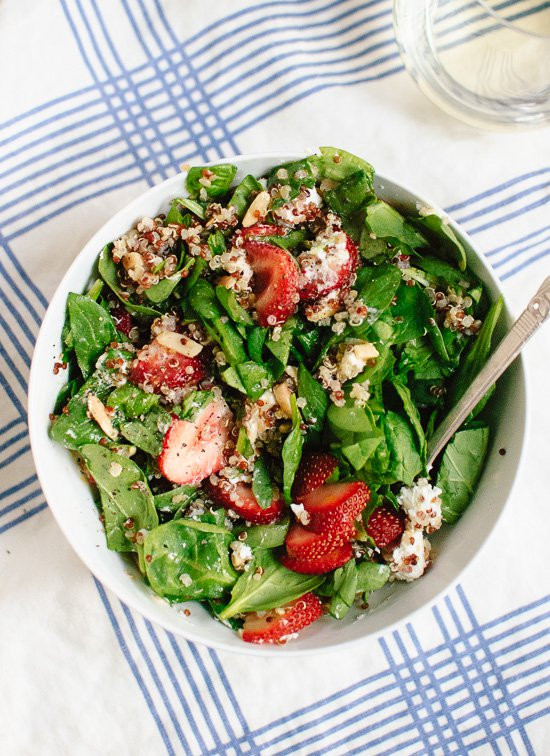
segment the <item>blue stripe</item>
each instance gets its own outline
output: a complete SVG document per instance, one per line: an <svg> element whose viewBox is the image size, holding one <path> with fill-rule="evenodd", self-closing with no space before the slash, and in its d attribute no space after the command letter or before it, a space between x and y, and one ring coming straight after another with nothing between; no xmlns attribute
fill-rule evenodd
<svg viewBox="0 0 550 756"><path fill-rule="evenodd" d="M486 253L485 257L491 257L504 250L517 245L533 238L534 237L539 235L550 229L550 224L543 227L524 236L518 238L513 241L507 243L498 247L494 248L490 251Z"/></svg>
<svg viewBox="0 0 550 756"><path fill-rule="evenodd" d="M208 653L213 661L223 686L231 702L234 711L244 732L248 732L249 728L230 683L221 664L220 660L217 654L213 649L209 648Z"/></svg>
<svg viewBox="0 0 550 756"><path fill-rule="evenodd" d="M26 429L17 434L6 441L0 444L0 453L6 449L10 447L23 438L25 438L28 434ZM0 510L1 515L2 510Z"/></svg>
<svg viewBox="0 0 550 756"><path fill-rule="evenodd" d="M20 417L14 419L10 421L5 425L0 428L0 437L6 433L14 427L24 422L24 418Z"/></svg>
<svg viewBox="0 0 550 756"><path fill-rule="evenodd" d="M547 196L531 204L518 209L517 210L481 225L477 227L468 229L469 234L473 234L478 233L494 226L505 222L521 215L529 211L542 206L550 202L550 196ZM528 194L531 192L527 191L523 194Z"/></svg>
<svg viewBox="0 0 550 756"><path fill-rule="evenodd" d="M492 204L484 207L460 218L459 223L465 223L502 207L510 204L527 195L546 188L550 186L550 181L549 181L531 186L527 189L512 195L507 196Z"/></svg>
<svg viewBox="0 0 550 756"><path fill-rule="evenodd" d="M42 493L40 488L36 490L31 492L23 497L0 509L0 517L1 517L22 506L34 499Z"/></svg>
<svg viewBox="0 0 550 756"><path fill-rule="evenodd" d="M530 265L539 260L545 257L550 253L550 249L548 249L530 258L506 273L501 276L501 280L505 280L516 274Z"/></svg>
<svg viewBox="0 0 550 756"><path fill-rule="evenodd" d="M137 626L130 611L126 605L121 603L121 607L130 628L132 635L143 658L159 694L168 713L170 719L178 737L180 744L187 749L186 753L190 752L189 745L181 729L181 727L169 700L163 685L158 675L157 671L138 631Z"/></svg>
<svg viewBox="0 0 550 756"><path fill-rule="evenodd" d="M13 494L18 492L27 486L37 481L37 476L34 474L29 477L0 492L0 497L5 498Z"/></svg>
<svg viewBox="0 0 550 756"><path fill-rule="evenodd" d="M44 315L39 314L35 308L12 277L5 265L0 261L0 272L6 282L16 296L18 300L24 307L27 313L31 315L37 326L40 326ZM34 345L35 337L25 324L28 331L28 335L31 345Z"/></svg>
<svg viewBox="0 0 550 756"><path fill-rule="evenodd" d="M522 254L527 251L529 251L541 244L547 243L550 239L550 235L544 238L539 240L532 244L522 247L518 249L514 252L499 260L493 263L493 267L496 269L504 265Z"/></svg>
<svg viewBox="0 0 550 756"><path fill-rule="evenodd" d="M13 462L25 455L30 449L30 444L26 444L23 446L8 457L0 461L0 470L8 466Z"/></svg>
<svg viewBox="0 0 550 756"><path fill-rule="evenodd" d="M43 503L38 506L24 513L10 522L0 526L0 534L1 534L16 526L32 517L47 508L47 503Z"/></svg>
<svg viewBox="0 0 550 756"><path fill-rule="evenodd" d="M45 309L48 305L47 300L23 268L9 246L8 240L4 237L0 230L0 245L4 250L7 256L14 266L15 269L21 278L29 288L35 295ZM26 297L22 300L28 303Z"/></svg>
<svg viewBox="0 0 550 756"><path fill-rule="evenodd" d="M482 199L492 196L525 180L548 173L550 173L550 168L546 167L541 169L522 174L475 195L461 202L448 206L447 213L454 213Z"/></svg>
<svg viewBox="0 0 550 756"><path fill-rule="evenodd" d="M56 97L30 109L8 120L0 122L0 131L18 123L31 116L45 111L54 106L96 90L93 84L70 92L64 95ZM56 111L57 114L64 112L62 111Z"/></svg>
<svg viewBox="0 0 550 756"><path fill-rule="evenodd" d="M119 624L115 616L102 584L94 577L94 582L109 619L122 652L140 689L149 710L155 722L163 741L167 751L170 756L175 756L175 751L171 743L166 730L159 715L158 711L129 650Z"/></svg>

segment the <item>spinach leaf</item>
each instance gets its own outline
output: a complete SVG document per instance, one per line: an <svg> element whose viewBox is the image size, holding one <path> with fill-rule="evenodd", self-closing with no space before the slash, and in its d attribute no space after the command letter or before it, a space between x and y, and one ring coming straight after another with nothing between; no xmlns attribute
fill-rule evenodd
<svg viewBox="0 0 550 756"><path fill-rule="evenodd" d="M191 259L192 267L188 276L185 280L182 288L185 296L187 296L198 280L206 268L208 264L203 258L198 257ZM186 307L187 300L183 300L182 307Z"/></svg>
<svg viewBox="0 0 550 756"><path fill-rule="evenodd" d="M403 244L410 248L415 249L426 245L426 239L409 223L405 219L395 208L382 201L378 201L368 206L366 210L365 224L369 232L374 234L378 238L388 239L393 244Z"/></svg>
<svg viewBox="0 0 550 756"><path fill-rule="evenodd" d="M390 313L393 319L393 327L392 338L395 343L401 343L422 337L427 331L428 320L432 315L433 309L429 300L423 289L419 285L409 286L403 282L399 287L397 293L397 301L391 308Z"/></svg>
<svg viewBox="0 0 550 756"><path fill-rule="evenodd" d="M282 236L280 235L266 235L259 237L251 236L251 238L257 239L263 242L272 244L288 251L296 248L301 243L306 240L307 236L306 232L302 230L295 230L289 232Z"/></svg>
<svg viewBox="0 0 550 756"><path fill-rule="evenodd" d="M240 378L235 367L231 366L221 372L220 375L226 384L232 388L244 394L247 394L246 388Z"/></svg>
<svg viewBox="0 0 550 756"><path fill-rule="evenodd" d="M466 252L463 246L446 220L435 214L431 214L419 218L415 220L415 225L431 239L432 243L432 248L437 251L441 250L444 256L449 256L457 263L460 270L465 272L467 264Z"/></svg>
<svg viewBox="0 0 550 756"><path fill-rule="evenodd" d="M299 574L286 568L277 561L271 550L257 550L256 555L256 565L263 570L259 580L255 580L254 569L249 569L239 577L232 590L230 603L219 613L220 619L227 619L241 613L256 611L266 611L283 605L318 587L324 580L323 576Z"/></svg>
<svg viewBox="0 0 550 756"><path fill-rule="evenodd" d="M206 324L209 332L222 348L226 359L229 364L238 366L247 360L247 356L244 347L244 341L237 331L227 320L227 318L215 318L212 322L212 327L208 329L208 324Z"/></svg>
<svg viewBox="0 0 550 756"><path fill-rule="evenodd" d="M227 205L234 208L236 213L239 218L243 217L252 200L252 195L261 191L262 191L262 186L253 175L247 175L235 189Z"/></svg>
<svg viewBox="0 0 550 756"><path fill-rule="evenodd" d="M282 519L274 523L267 525L255 525L242 529L238 530L237 537L242 533L246 533L245 543L253 549L270 549L275 548L284 544L286 534L290 525L290 518L287 516Z"/></svg>
<svg viewBox="0 0 550 756"><path fill-rule="evenodd" d="M392 483L402 481L407 485L412 485L414 480L423 468L423 463L415 445L411 427L407 421L395 412L388 411L384 417L383 424L386 439L386 443L390 456L390 465L384 477L384 483Z"/></svg>
<svg viewBox="0 0 550 756"><path fill-rule="evenodd" d="M324 193L324 200L331 210L343 218L348 218L358 210L370 199L374 196L373 191L373 179L372 174L368 174L363 170L359 170L346 178L335 188Z"/></svg>
<svg viewBox="0 0 550 756"><path fill-rule="evenodd" d="M391 255L393 256L394 252L388 245L387 241L381 238L379 238L364 225L359 238L359 250L362 258L366 260L383 259Z"/></svg>
<svg viewBox="0 0 550 756"><path fill-rule="evenodd" d="M474 275L469 271L465 272L442 260L434 257L424 255L415 261L416 266L428 274L432 286L446 288L450 285L456 288L463 288L464 283L472 284L476 279Z"/></svg>
<svg viewBox="0 0 550 756"><path fill-rule="evenodd" d="M324 146L319 148L321 155L310 158L319 172L320 176L340 182L359 170L363 170L372 183L374 179L374 170L372 166L362 159L344 150L332 147Z"/></svg>
<svg viewBox="0 0 550 756"><path fill-rule="evenodd" d="M349 560L344 567L339 568L334 572L333 581L333 592L330 607L330 614L337 619L343 619L346 615L354 602L357 589L358 576L356 564L354 560Z"/></svg>
<svg viewBox="0 0 550 756"><path fill-rule="evenodd" d="M365 437L354 443L347 445L341 446L341 452L357 472L362 469L383 440L382 434L373 434Z"/></svg>
<svg viewBox="0 0 550 756"><path fill-rule="evenodd" d="M236 365L236 370L247 395L254 401L260 397L273 383L273 377L270 371L265 367L253 361L247 361Z"/></svg>
<svg viewBox="0 0 550 756"><path fill-rule="evenodd" d="M483 425L458 431L446 447L442 459L440 468L437 477L437 486L441 488L442 510L443 518L446 522L453 523L457 521L470 502L483 467L489 440L489 430L487 426Z"/></svg>
<svg viewBox="0 0 550 756"><path fill-rule="evenodd" d="M383 587L389 579L391 572L389 566L385 564L381 564L374 562L362 562L357 565L357 591L365 594L365 601L368 597L368 594Z"/></svg>
<svg viewBox="0 0 550 756"><path fill-rule="evenodd" d="M116 328L108 311L91 299L83 295L69 293L67 300L72 341L78 364L84 378L87 379L91 374L97 360L109 344L117 339Z"/></svg>
<svg viewBox="0 0 550 756"><path fill-rule="evenodd" d="M294 199L299 193L302 186L311 187L315 186L314 162L315 158L306 158L299 160L290 162L274 167L268 175L267 184L268 189L275 185L286 185L290 187L290 194L287 200L277 199L272 203L274 207L280 206L286 201Z"/></svg>
<svg viewBox="0 0 550 756"><path fill-rule="evenodd" d="M254 455L254 449L248 437L246 429L242 425L239 430L236 446L237 453L248 459Z"/></svg>
<svg viewBox="0 0 550 756"><path fill-rule="evenodd" d="M181 279L181 271L177 271L177 272L163 279L145 291L145 295L149 301L155 304L165 301L172 293L180 281Z"/></svg>
<svg viewBox="0 0 550 756"><path fill-rule="evenodd" d="M396 378L393 381L393 385L403 404L404 409L415 432L418 439L421 457L425 462L427 449L426 440L418 409L411 396L411 392L406 385Z"/></svg>
<svg viewBox="0 0 550 756"><path fill-rule="evenodd" d="M123 385L114 389L109 396L109 406L119 410L127 418L132 418L137 417L148 412L155 407L158 407L160 399L159 395L152 393L148 393L131 383L128 382Z"/></svg>
<svg viewBox="0 0 550 756"><path fill-rule="evenodd" d="M123 552L136 550L136 546L132 541L132 537L140 530L151 530L158 525L158 517L145 475L133 461L98 444L87 444L80 449L80 453L99 490L105 522L106 541L109 549Z"/></svg>
<svg viewBox="0 0 550 756"><path fill-rule="evenodd" d="M283 463L283 492L286 503L290 505L291 499L291 491L295 475L301 460L303 443L303 438L301 430L301 417L296 402L296 397L292 393L290 398L292 409L292 429L285 440L283 445L281 454Z"/></svg>
<svg viewBox="0 0 550 756"><path fill-rule="evenodd" d="M434 350L425 338L410 340L405 346L401 354L399 365L399 371L405 373L412 370L415 379L426 380L435 380L443 377L441 367L435 356Z"/></svg>
<svg viewBox="0 0 550 756"><path fill-rule="evenodd" d="M365 408L353 406L343 406L341 407L331 404L327 413L327 418L331 428L336 435L339 435L339 431L345 431L355 433L371 432L373 428L372 420L367 413Z"/></svg>
<svg viewBox="0 0 550 756"><path fill-rule="evenodd" d="M192 307L199 316L206 320L211 320L221 317L222 311L220 308L214 287L209 282L204 279L199 278L191 288L188 293L188 298Z"/></svg>
<svg viewBox="0 0 550 756"><path fill-rule="evenodd" d="M132 303L128 300L128 295L120 286L116 266L112 258L111 245L106 245L101 251L98 260L98 271L105 282L130 313L136 316L141 316L151 318L159 317L161 313L155 309L145 306Z"/></svg>
<svg viewBox="0 0 550 756"><path fill-rule="evenodd" d="M214 256L223 254L226 250L226 244L224 234L218 230L208 236L208 245L211 252Z"/></svg>
<svg viewBox="0 0 550 756"><path fill-rule="evenodd" d="M195 420L199 412L216 397L213 392L208 390L195 390L188 394L182 404L180 418L191 422Z"/></svg>
<svg viewBox="0 0 550 756"><path fill-rule="evenodd" d="M492 337L503 307L503 300L500 296L492 305L476 338L468 352L461 362L454 378L448 397L449 407L454 406L471 384L487 360L491 350Z"/></svg>
<svg viewBox="0 0 550 756"><path fill-rule="evenodd" d="M187 177L186 184L187 190L192 198L199 197L201 189L205 189L206 193L209 198L214 198L224 195L229 189L237 172L237 167L230 164L218 164L218 165L206 167L197 166L190 168ZM201 184L201 180L208 182L206 186Z"/></svg>
<svg viewBox="0 0 550 756"><path fill-rule="evenodd" d="M275 341L273 334L266 340L265 345L274 356L285 366L288 362L292 341L296 327L296 318L290 317L284 324L278 332L279 336Z"/></svg>
<svg viewBox="0 0 550 756"><path fill-rule="evenodd" d="M229 316L237 323L247 326L251 326L255 323L249 313L239 304L234 291L222 286L216 286L215 292L218 300Z"/></svg>
<svg viewBox="0 0 550 756"><path fill-rule="evenodd" d="M248 331L247 342L248 351L252 360L263 365L262 349L269 329L259 326L255 326Z"/></svg>
<svg viewBox="0 0 550 756"><path fill-rule="evenodd" d="M144 543L144 549L147 577L152 588L159 595L173 601L200 600L220 597L236 582L237 574L232 567L229 557L229 545L233 534L216 524L183 519L176 519L161 525L150 532Z"/></svg>
<svg viewBox="0 0 550 756"><path fill-rule="evenodd" d="M194 486L182 485L160 494L154 495L154 504L157 511L176 514L189 506L194 499L198 496L199 492Z"/></svg>
<svg viewBox="0 0 550 756"><path fill-rule="evenodd" d="M252 477L252 490L257 502L261 509L266 509L271 506L273 499L273 489L267 467L263 458L260 457L255 460Z"/></svg>
<svg viewBox="0 0 550 756"><path fill-rule="evenodd" d="M358 296L371 310L368 316L368 322L373 323L380 315L384 311L389 307L397 291L402 279L401 272L396 266L388 264L384 264L376 267L366 267L361 269L361 276L356 284L358 291Z"/></svg>
<svg viewBox="0 0 550 756"><path fill-rule="evenodd" d="M179 203L179 199L174 199L170 204L170 209L166 215L165 222L166 225L183 225L184 221L184 217L178 207Z"/></svg>
<svg viewBox="0 0 550 756"><path fill-rule="evenodd" d="M298 368L297 385L298 397L307 401L302 409L302 413L308 427L308 434L319 435L324 425L329 403L329 398L324 388L315 379L302 362Z"/></svg>
<svg viewBox="0 0 550 756"><path fill-rule="evenodd" d="M123 436L134 445L156 458L161 454L164 436L171 424L171 418L169 413L157 406L151 410L140 419L137 418L120 423L120 431Z"/></svg>

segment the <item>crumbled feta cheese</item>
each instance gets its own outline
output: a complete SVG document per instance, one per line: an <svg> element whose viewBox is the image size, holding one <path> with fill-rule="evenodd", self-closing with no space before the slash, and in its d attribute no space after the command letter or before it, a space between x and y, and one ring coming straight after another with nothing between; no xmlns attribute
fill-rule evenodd
<svg viewBox="0 0 550 756"><path fill-rule="evenodd" d="M441 507L442 503L440 496L442 492L440 488L431 485L426 478L419 478L413 487L402 487L398 496L398 502L405 512L411 525L416 528L425 529L427 533L431 533L440 528L442 523Z"/></svg>
<svg viewBox="0 0 550 756"><path fill-rule="evenodd" d="M185 573L183 573L179 578L181 583L186 587L190 587L191 586L193 581L189 574Z"/></svg>
<svg viewBox="0 0 550 756"><path fill-rule="evenodd" d="M242 419L242 423L247 433L250 443L254 446L257 440L261 440L266 432L273 427L274 421L271 410L277 404L273 390L266 390L259 398L256 402L245 402L245 414Z"/></svg>
<svg viewBox="0 0 550 756"><path fill-rule="evenodd" d="M399 545L393 550L390 564L390 568L396 578L403 581L410 582L422 576L429 562L429 557L431 546L429 542L424 538L422 530L415 527L409 522L406 528L402 535Z"/></svg>
<svg viewBox="0 0 550 756"><path fill-rule="evenodd" d="M337 376L341 383L354 378L362 372L366 366L368 361L377 357L380 353L372 343L364 341L358 341L358 342L341 345L338 357L338 365Z"/></svg>
<svg viewBox="0 0 550 756"><path fill-rule="evenodd" d="M253 558L252 548L242 541L237 540L230 543L230 547L232 551L231 556L231 560L233 565L236 570L244 570Z"/></svg>
<svg viewBox="0 0 550 756"><path fill-rule="evenodd" d="M370 382L367 380L362 383L357 382L353 383L351 391L350 396L354 401L355 406L361 407L365 407L370 397L369 386Z"/></svg>
<svg viewBox="0 0 550 756"><path fill-rule="evenodd" d="M301 253L298 257L301 272L300 279L301 289L312 284L318 287L318 291L336 286L340 281L342 271L349 263L349 254L346 234L339 228L334 229L334 224L328 222L326 228L316 237L309 250Z"/></svg>
<svg viewBox="0 0 550 756"><path fill-rule="evenodd" d="M310 220L318 214L318 210L323 201L315 188L308 188L304 187L300 193L296 198L273 210L272 215L278 220L289 225L294 225L306 222ZM280 196L285 198L285 191L291 188L287 185L282 185L279 190Z"/></svg>
<svg viewBox="0 0 550 756"><path fill-rule="evenodd" d="M307 526L310 522L310 515L305 509L303 504L299 504L291 503L290 507L296 518L303 526Z"/></svg>

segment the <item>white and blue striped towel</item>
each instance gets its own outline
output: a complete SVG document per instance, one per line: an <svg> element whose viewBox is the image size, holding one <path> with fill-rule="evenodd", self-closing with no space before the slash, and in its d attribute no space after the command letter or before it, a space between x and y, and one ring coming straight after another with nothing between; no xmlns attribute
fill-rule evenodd
<svg viewBox="0 0 550 756"><path fill-rule="evenodd" d="M1 752L8 754L323 754L544 754L549 752L548 439L548 334L539 334L528 348L532 423L526 462L512 501L489 543L464 576L460 586L401 629L340 654L301 660L251 659L185 643L135 614L92 578L65 541L47 509L30 459L25 412L26 385L34 340L49 299L69 263L97 227L144 188L175 173L182 162L211 160L241 152L293 150L334 143L369 158L379 170L432 197L465 226L500 276L512 307L518 311L549 269L549 130L495 134L479 132L448 118L423 98L402 68L393 35L390 0L273 0L266 2L209 0L4 0L0 5L0 333L0 575Z"/></svg>

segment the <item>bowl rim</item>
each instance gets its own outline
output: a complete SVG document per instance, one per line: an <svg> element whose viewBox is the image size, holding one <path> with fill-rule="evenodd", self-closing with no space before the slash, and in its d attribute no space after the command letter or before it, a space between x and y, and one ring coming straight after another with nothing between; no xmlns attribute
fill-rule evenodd
<svg viewBox="0 0 550 756"><path fill-rule="evenodd" d="M429 609L454 587L492 537L497 525L513 494L525 457L529 425L530 390L524 357L520 354L516 364L525 397L521 441L516 468L504 503L494 518L492 529L473 551L471 557L445 585L411 611L382 628L369 631L368 624L364 625L366 632L358 637L330 643L320 648L304 648L290 645L274 646L242 643L242 648L219 639L205 639L199 630L182 623L178 628L168 627L154 611L155 596L151 596L146 608L142 607L131 593L112 586L109 571L99 560L97 564L83 555L53 496L45 493L50 487L46 480L46 470L42 467L40 445L40 423L43 418L34 410L43 376L38 367L38 348L48 337L49 316L55 302L62 298L66 300L66 282L74 271L82 267L81 259L93 245L98 250L105 226L130 213L133 207L147 202L165 185L184 175L180 173L170 177L139 194L106 220L82 247L63 275L49 303L35 343L28 385L28 422L31 451L38 478L50 511L67 541L91 574L119 599L143 617L186 640L231 653L260 657L301 657L336 652L367 641L373 641L412 620L421 612ZM508 320L512 317L500 283L489 264L468 235L440 206L387 175L375 173L378 184L388 182L411 196L424 207L429 207L442 217L448 218L449 224L467 243L481 263L484 273L504 299L504 313ZM244 161L273 159L274 164L300 159L312 154L317 150L281 151L233 155L200 164L208 166L226 162L237 164Z"/></svg>

